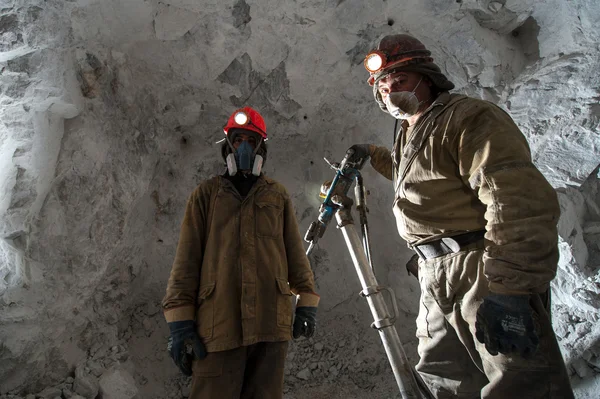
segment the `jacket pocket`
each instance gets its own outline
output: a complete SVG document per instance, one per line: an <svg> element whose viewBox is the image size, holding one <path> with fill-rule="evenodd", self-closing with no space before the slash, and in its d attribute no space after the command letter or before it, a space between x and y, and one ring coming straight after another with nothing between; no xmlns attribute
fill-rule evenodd
<svg viewBox="0 0 600 399"><path fill-rule="evenodd" d="M287 281L283 279L276 279L276 283L278 288L277 297L277 322L278 326L285 326L287 327L292 325L292 299L293 295L291 291Z"/></svg>
<svg viewBox="0 0 600 399"><path fill-rule="evenodd" d="M263 194L256 199L256 211L255 215L256 231L257 235L261 237L274 238L282 237L282 215L283 207L280 196L276 193L270 194Z"/></svg>
<svg viewBox="0 0 600 399"><path fill-rule="evenodd" d="M213 282L206 284L200 286L198 296L197 322L199 333L202 338L210 338L213 336L214 326L214 303L215 299L213 295L216 283Z"/></svg>

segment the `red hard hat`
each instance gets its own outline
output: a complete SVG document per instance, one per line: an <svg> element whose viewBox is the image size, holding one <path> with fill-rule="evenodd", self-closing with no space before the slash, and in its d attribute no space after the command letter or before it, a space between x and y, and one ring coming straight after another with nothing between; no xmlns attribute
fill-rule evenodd
<svg viewBox="0 0 600 399"><path fill-rule="evenodd" d="M263 118L257 111L250 107L246 106L237 110L231 114L224 128L224 132L226 136L231 128L238 128L252 131L261 135L264 140L267 140L266 126Z"/></svg>

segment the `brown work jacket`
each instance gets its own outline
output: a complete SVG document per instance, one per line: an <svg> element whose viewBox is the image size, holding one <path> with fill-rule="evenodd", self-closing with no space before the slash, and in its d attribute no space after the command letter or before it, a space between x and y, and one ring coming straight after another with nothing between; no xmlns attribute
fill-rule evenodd
<svg viewBox="0 0 600 399"><path fill-rule="evenodd" d="M490 102L443 92L413 126L403 125L392 150L371 145L371 164L381 174L392 181L395 192L393 208L400 236L408 242L410 246L466 232L485 229L486 250L484 255L485 271L492 292L507 294L543 293L555 275L558 261L557 224L560 213L556 192L532 162L529 146L524 136L506 112Z"/></svg>
<svg viewBox="0 0 600 399"><path fill-rule="evenodd" d="M188 200L176 254L163 303L166 321L196 320L198 331L208 351L222 351L259 342L277 342L291 339L293 295L299 294L298 306L317 306L319 297L314 292L314 277L302 243L292 202L285 188L274 180L264 176L259 177L248 194L243 200L231 182L219 175L200 184L193 192Z"/></svg>

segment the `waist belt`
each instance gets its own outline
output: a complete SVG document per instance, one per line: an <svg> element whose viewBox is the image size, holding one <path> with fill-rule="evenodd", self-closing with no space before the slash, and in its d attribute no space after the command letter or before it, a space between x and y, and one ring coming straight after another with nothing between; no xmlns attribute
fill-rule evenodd
<svg viewBox="0 0 600 399"><path fill-rule="evenodd" d="M484 239L485 230L480 230L478 231L474 231L450 237L445 237L435 241L413 246L414 249L421 259L431 259L452 253L456 253L468 245Z"/></svg>

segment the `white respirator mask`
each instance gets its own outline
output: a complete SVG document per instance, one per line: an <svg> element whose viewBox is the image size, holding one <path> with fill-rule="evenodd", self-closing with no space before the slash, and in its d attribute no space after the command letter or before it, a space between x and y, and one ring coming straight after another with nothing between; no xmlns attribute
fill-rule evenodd
<svg viewBox="0 0 600 399"><path fill-rule="evenodd" d="M415 94L415 92L422 80L422 77L412 91L407 91L393 92L389 94L385 101L385 104L388 111L394 118L404 120L416 114L421 104Z"/></svg>

